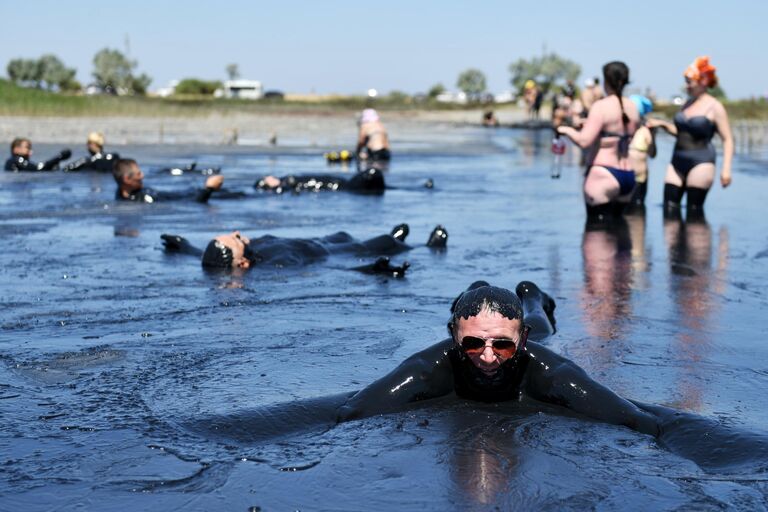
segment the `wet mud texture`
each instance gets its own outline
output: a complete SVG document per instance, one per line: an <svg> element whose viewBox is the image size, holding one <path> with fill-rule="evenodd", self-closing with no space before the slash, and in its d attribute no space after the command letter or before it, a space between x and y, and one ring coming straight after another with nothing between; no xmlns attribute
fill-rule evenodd
<svg viewBox="0 0 768 512"><path fill-rule="evenodd" d="M386 180L395 188L376 198L337 194L267 195L209 203L115 204L112 177L95 174L0 175L0 415L0 510L152 509L391 510L625 509L627 504L653 510L766 509L768 482L765 457L744 455L738 464L720 465L716 456L702 467L676 455L650 437L623 428L599 424L530 402L490 405L447 399L397 413L334 426L334 418L312 413L381 376L412 354L443 338L451 299L477 278L512 288L521 280L533 280L557 300L557 332L547 343L624 397L681 409L747 432L763 432L768 420L764 396L768 381L765 310L768 305L768 231L762 195L766 182L765 151L736 157L732 188L712 190L706 203L707 223L662 220L662 176L672 145L661 138L659 157L652 163L646 215L629 218L625 231L585 230L579 169L567 165L560 180L549 179L548 133L457 128L397 148ZM406 255L411 267L403 280L348 271L369 261L342 255L305 267L260 267L243 276L204 273L196 259L163 253L159 234L178 231L199 247L215 234L237 229L251 236L315 237L343 230L360 240L375 236L404 221L410 224L409 244L421 244L438 222L452 234L446 252L417 248ZM321 148L268 149L164 146L116 146L109 149L141 161L149 187L173 189L199 185L203 177L152 171L190 161L223 169L228 189L247 190L261 175L328 172ZM53 154L59 147L36 144L36 155ZM247 424L278 426L286 414L285 428L249 429ZM420 187L427 178L434 179L434 189ZM275 405L294 401L294 412Z"/></svg>

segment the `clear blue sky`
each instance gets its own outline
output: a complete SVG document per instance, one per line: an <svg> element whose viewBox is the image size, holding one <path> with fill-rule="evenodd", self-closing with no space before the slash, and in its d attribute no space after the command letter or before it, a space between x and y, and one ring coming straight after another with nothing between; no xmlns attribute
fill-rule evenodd
<svg viewBox="0 0 768 512"><path fill-rule="evenodd" d="M94 53L105 46L125 50L128 35L131 57L139 61L139 70L153 77L152 90L165 85L170 79L191 77L223 80L227 63L238 63L243 77L261 80L267 88L291 92L362 93L371 86L383 91L402 90L410 93L425 91L438 81L454 90L457 76L464 68L477 67L487 75L489 89L497 93L509 87L509 62L541 53L543 46L582 65L582 77L599 74L602 63L620 58L630 65L633 85L643 88L649 86L662 97L680 92L682 70L696 55L709 54L720 73L722 86L731 98L768 94L768 0L758 0L572 1L443 1L421 0L362 1L234 0L215 2L130 0L126 2L100 1L0 0L0 66L4 69L10 59L56 53L68 66L77 68L79 81L89 83Z"/></svg>

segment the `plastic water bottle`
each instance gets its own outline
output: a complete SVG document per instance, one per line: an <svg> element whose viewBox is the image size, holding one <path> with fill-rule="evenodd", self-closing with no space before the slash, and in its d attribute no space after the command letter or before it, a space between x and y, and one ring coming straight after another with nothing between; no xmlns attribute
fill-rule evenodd
<svg viewBox="0 0 768 512"><path fill-rule="evenodd" d="M556 133L552 141L551 150L553 155L553 159L551 169L551 179L559 179L561 175L563 157L566 147L566 143L561 137L559 133Z"/></svg>

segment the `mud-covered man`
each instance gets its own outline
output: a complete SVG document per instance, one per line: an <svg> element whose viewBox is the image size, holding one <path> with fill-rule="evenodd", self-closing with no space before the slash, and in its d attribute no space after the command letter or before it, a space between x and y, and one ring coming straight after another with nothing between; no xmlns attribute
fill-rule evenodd
<svg viewBox="0 0 768 512"><path fill-rule="evenodd" d="M194 200L201 203L206 203L214 192L220 189L223 183L223 176L215 175L208 177L205 181L204 188L199 189L176 191L158 191L145 187L143 182L144 176L136 161L132 159L120 159L115 162L113 176L117 184L116 198L117 200L153 203L159 200L163 201L174 200Z"/></svg>
<svg viewBox="0 0 768 512"><path fill-rule="evenodd" d="M71 151L68 149L64 149L57 155L46 161L37 163L30 160L32 155L32 144L29 138L15 138L11 144L11 156L5 163L4 169L7 171L19 172L42 171L48 171L57 170L60 162L71 157Z"/></svg>
<svg viewBox="0 0 768 512"><path fill-rule="evenodd" d="M449 338L411 356L393 371L356 394L341 409L340 419L346 420L398 409L408 403L439 397L455 392L459 397L486 402L517 400L524 395L539 401L560 405L600 421L626 426L644 433L658 435L657 418L591 379L579 366L534 341L547 337L554 331L553 311L555 302L530 282L524 281L517 286L516 293L478 281L454 301L448 326Z"/></svg>

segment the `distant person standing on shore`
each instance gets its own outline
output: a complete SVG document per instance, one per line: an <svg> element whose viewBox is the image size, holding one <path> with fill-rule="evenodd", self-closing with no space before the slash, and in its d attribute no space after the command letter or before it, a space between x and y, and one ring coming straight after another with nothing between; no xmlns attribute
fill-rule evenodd
<svg viewBox="0 0 768 512"><path fill-rule="evenodd" d="M359 124L359 131L356 152L360 160L381 161L388 161L391 157L390 149L387 131L381 122L379 115L375 109L370 108L363 110L360 117Z"/></svg>
<svg viewBox="0 0 768 512"><path fill-rule="evenodd" d="M524 99L528 107L529 115L530 120L539 120L539 113L543 99L543 92L534 80L527 80L524 86L524 94L523 92Z"/></svg>
<svg viewBox="0 0 768 512"><path fill-rule="evenodd" d="M603 68L606 91L609 95L593 104L588 117L581 130L566 126L557 127L557 132L568 137L582 148L588 149L586 158L587 168L584 184L584 196L589 222L603 222L620 215L635 189L635 173L630 167L628 151L630 142L639 122L639 116L635 103L622 96L623 89L629 82L629 69L623 62L615 61L606 64Z"/></svg>
<svg viewBox="0 0 768 512"><path fill-rule="evenodd" d="M708 90L719 84L715 66L710 64L708 56L697 57L684 73L688 100L670 122L652 119L647 123L649 127L660 127L677 137L671 161L665 176L664 201L665 215L674 217L679 215L682 196L687 193L687 216L702 216L705 198L713 183L716 173L716 151L711 141L716 133L720 135L723 145L723 164L720 176L721 185L725 188L732 184L731 166L734 149L734 144L727 113L722 103L709 94Z"/></svg>

